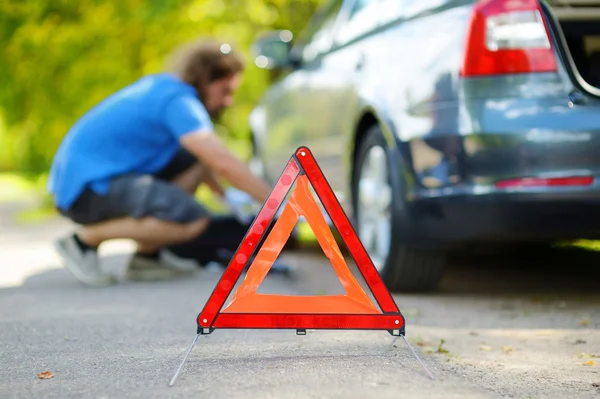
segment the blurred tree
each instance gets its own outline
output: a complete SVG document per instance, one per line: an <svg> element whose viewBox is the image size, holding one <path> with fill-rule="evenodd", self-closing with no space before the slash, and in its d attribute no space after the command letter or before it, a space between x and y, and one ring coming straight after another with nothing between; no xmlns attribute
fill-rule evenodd
<svg viewBox="0 0 600 399"><path fill-rule="evenodd" d="M166 56L178 45L201 36L211 36L228 43L248 56L248 68L234 108L224 115L222 129L241 139L247 132L247 114L268 84L268 75L254 66L248 50L258 34L269 29L289 29L297 36L321 0L126 0L112 1L90 0L5 0L0 3L0 42L3 50L0 56L0 170L31 172L37 173L46 171L61 139L77 118L109 94L143 75L160 71Z"/></svg>

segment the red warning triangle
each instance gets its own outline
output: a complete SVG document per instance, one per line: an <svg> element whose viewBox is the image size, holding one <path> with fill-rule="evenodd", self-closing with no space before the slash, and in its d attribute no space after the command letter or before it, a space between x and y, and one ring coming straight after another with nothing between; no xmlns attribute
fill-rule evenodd
<svg viewBox="0 0 600 399"><path fill-rule="evenodd" d="M405 321L390 293L387 289L309 149L301 146L291 158L264 205L252 224L197 320L199 333L209 333L216 329L255 329L259 328L276 329L355 329L386 330L395 335L403 333ZM346 295L312 296L298 296L267 294L257 294L257 290L286 243L296 223L302 215L306 219L346 291ZM340 234L377 304L373 303L351 272L315 199L309 189L311 185ZM296 186L282 213L261 246L257 248L275 215L295 182ZM254 260L247 271L246 277L225 307L226 302L249 260L255 254Z"/></svg>

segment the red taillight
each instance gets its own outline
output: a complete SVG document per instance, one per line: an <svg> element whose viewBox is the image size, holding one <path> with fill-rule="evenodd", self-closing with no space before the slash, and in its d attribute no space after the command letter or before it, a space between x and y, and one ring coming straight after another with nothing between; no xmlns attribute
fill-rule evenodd
<svg viewBox="0 0 600 399"><path fill-rule="evenodd" d="M481 0L474 7L468 32L463 64L460 73L463 77L488 75L541 72L549 72L556 71L557 67L547 27L538 0Z"/></svg>
<svg viewBox="0 0 600 399"><path fill-rule="evenodd" d="M568 186L588 186L592 184L595 179L591 176L577 176L573 177L549 178L523 178L499 181L495 183L495 188L513 188L536 187L545 187Z"/></svg>

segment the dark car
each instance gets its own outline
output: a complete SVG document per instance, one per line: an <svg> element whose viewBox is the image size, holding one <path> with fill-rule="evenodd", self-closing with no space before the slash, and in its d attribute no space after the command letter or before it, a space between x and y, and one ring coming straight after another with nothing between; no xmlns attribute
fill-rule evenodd
<svg viewBox="0 0 600 399"><path fill-rule="evenodd" d="M436 287L450 251L489 246L496 247L600 237L600 132L600 0L585 1L491 0L327 0L297 39L288 31L271 32L256 41L256 64L273 74L275 81L251 114L250 122L257 164L268 178L276 180L292 153L301 145L311 148L390 291L425 291Z"/></svg>

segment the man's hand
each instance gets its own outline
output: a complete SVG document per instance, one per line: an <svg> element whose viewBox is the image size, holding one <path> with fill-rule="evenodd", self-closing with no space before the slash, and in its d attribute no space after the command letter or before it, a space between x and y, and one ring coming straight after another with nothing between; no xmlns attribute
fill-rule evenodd
<svg viewBox="0 0 600 399"><path fill-rule="evenodd" d="M230 209L236 216L240 222L246 224L250 224L252 219L251 206L253 205L253 201L252 197L245 193L239 190L232 188L227 188L224 193L223 199Z"/></svg>
<svg viewBox="0 0 600 399"><path fill-rule="evenodd" d="M235 187L251 195L254 200L260 203L264 203L270 194L271 188L266 182L253 174L246 163L229 150L219 137L212 132L206 131L199 131L184 135L181 139L182 146L196 156L200 161L204 165L227 180Z"/></svg>

